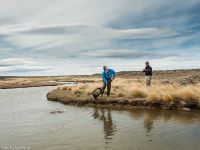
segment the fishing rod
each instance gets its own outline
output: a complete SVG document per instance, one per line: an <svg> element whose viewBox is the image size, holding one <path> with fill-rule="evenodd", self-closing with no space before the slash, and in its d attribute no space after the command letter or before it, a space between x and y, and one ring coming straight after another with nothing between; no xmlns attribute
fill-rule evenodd
<svg viewBox="0 0 200 150"><path fill-rule="evenodd" d="M154 49L151 54L149 58L149 63L151 61L155 54L155 49Z"/></svg>

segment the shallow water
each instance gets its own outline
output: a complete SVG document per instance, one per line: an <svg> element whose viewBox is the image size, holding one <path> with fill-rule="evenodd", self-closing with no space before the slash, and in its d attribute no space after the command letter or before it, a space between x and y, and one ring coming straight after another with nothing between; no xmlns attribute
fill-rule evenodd
<svg viewBox="0 0 200 150"><path fill-rule="evenodd" d="M0 149L11 148L25 148L22 146L27 146L26 149L47 150L99 150L103 149L126 150L175 150L199 150L200 146L200 111L189 112L167 111L137 111L118 111L106 109L94 108L83 108L70 106L66 106L60 103L52 102L46 100L46 93L56 87L38 87L36 88L10 89L4 89L0 90ZM55 111L61 111L60 113L56 113Z"/></svg>

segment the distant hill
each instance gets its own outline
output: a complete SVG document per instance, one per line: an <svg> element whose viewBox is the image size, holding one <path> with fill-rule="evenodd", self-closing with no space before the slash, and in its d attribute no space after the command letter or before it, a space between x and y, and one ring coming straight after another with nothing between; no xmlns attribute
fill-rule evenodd
<svg viewBox="0 0 200 150"><path fill-rule="evenodd" d="M176 70L155 70L153 71L153 75L162 75L177 74L185 74L190 73L188 74L195 73L200 73L200 69L180 69ZM122 77L127 76L138 76L143 75L145 74L141 71L119 71L121 72L117 72L118 77L119 76L124 76ZM102 75L99 73L95 73L97 74L93 74L93 76L98 76Z"/></svg>

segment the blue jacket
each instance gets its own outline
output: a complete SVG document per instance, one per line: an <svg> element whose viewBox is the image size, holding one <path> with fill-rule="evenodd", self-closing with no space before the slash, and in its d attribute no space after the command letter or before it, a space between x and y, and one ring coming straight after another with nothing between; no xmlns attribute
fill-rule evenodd
<svg viewBox="0 0 200 150"><path fill-rule="evenodd" d="M112 78L116 76L116 72L112 69L108 69L108 71L106 72L103 71L102 74L102 79L105 85L106 83L107 85L107 80L110 78Z"/></svg>

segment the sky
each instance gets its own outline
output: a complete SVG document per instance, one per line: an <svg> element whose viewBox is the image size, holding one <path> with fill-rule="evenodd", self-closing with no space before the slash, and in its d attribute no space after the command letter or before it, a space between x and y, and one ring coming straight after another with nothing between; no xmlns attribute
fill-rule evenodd
<svg viewBox="0 0 200 150"><path fill-rule="evenodd" d="M181 0L88 0L0 0L0 76L15 75L49 75L92 74L102 72L102 66L105 65L118 71L125 71L142 70L144 66L144 62L148 60L154 70L163 70L200 68L200 0L191 0L189 1Z"/></svg>

